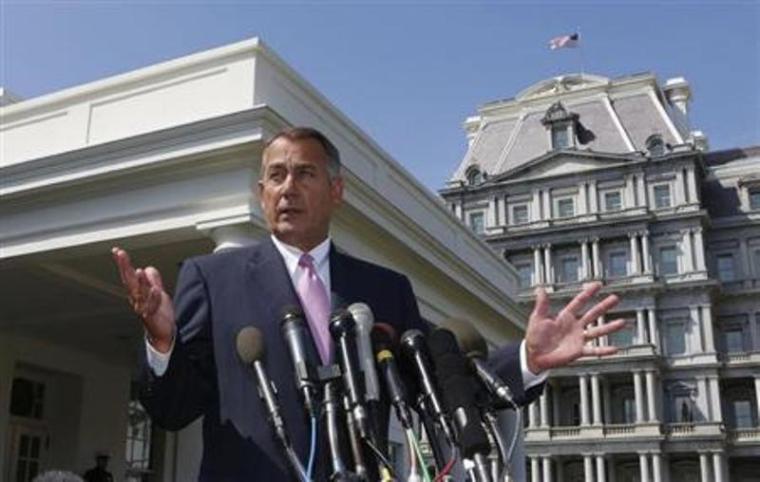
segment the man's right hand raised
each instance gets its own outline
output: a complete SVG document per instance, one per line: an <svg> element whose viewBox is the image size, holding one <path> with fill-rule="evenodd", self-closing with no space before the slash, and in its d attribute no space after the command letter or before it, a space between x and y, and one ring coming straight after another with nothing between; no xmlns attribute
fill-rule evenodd
<svg viewBox="0 0 760 482"><path fill-rule="evenodd" d="M115 246L112 250L112 256L119 270L122 282L126 290L129 302L135 312L141 319L149 342L153 348L162 353L167 353L171 349L175 332L174 307L170 296L165 292L159 271L151 266L144 268L134 268L127 252Z"/></svg>

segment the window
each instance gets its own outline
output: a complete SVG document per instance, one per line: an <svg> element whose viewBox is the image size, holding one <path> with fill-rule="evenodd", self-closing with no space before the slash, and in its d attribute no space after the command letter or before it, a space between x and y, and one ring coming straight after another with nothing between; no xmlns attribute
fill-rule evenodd
<svg viewBox="0 0 760 482"><path fill-rule="evenodd" d="M674 409L675 421L679 423L689 423L694 421L692 401L691 397L687 395L679 395L674 396L674 402L673 407Z"/></svg>
<svg viewBox="0 0 760 482"><path fill-rule="evenodd" d="M557 127L553 127L551 131L551 135L552 145L553 149L562 149L566 148L570 146L570 142L568 128L565 126L561 126Z"/></svg>
<svg viewBox="0 0 760 482"><path fill-rule="evenodd" d="M615 332L608 335L609 342L612 346L621 347L627 347L632 345L634 340L634 325L628 319L628 324L621 329Z"/></svg>
<svg viewBox="0 0 760 482"><path fill-rule="evenodd" d="M12 384L10 414L16 416L40 420L44 417L45 387L44 383L31 380L24 378L18 377L13 379Z"/></svg>
<svg viewBox="0 0 760 482"><path fill-rule="evenodd" d="M632 396L628 396L623 399L623 422L627 424L631 424L635 423L636 417L636 407L635 398Z"/></svg>
<svg viewBox="0 0 760 482"><path fill-rule="evenodd" d="M570 256L561 258L560 273L560 282L573 282L578 281L579 277L578 268L579 270L579 262L577 256Z"/></svg>
<svg viewBox="0 0 760 482"><path fill-rule="evenodd" d="M620 191L613 191L604 193L604 206L606 211L617 211L622 209L622 197Z"/></svg>
<svg viewBox="0 0 760 482"><path fill-rule="evenodd" d="M727 353L737 353L744 352L744 337L741 328L732 328L724 331L725 348Z"/></svg>
<svg viewBox="0 0 760 482"><path fill-rule="evenodd" d="M571 198L564 198L557 201L557 212L559 218L565 218L574 216L574 200Z"/></svg>
<svg viewBox="0 0 760 482"><path fill-rule="evenodd" d="M669 322L666 326L666 350L668 355L677 355L686 353L686 323L682 321L677 322Z"/></svg>
<svg viewBox="0 0 760 482"><path fill-rule="evenodd" d="M717 256L717 262L718 278L722 281L731 281L735 280L735 274L734 259L732 254L721 254Z"/></svg>
<svg viewBox="0 0 760 482"><path fill-rule="evenodd" d="M661 275L670 275L678 273L677 251L675 246L661 247L659 251L660 259L659 267Z"/></svg>
<svg viewBox="0 0 760 482"><path fill-rule="evenodd" d="M656 209L667 208L671 206L671 202L670 187L668 184L660 184L653 187L655 205Z"/></svg>
<svg viewBox="0 0 760 482"><path fill-rule="evenodd" d="M515 265L519 278L519 286L523 288L530 287L532 284L533 269L531 263L521 263Z"/></svg>
<svg viewBox="0 0 760 482"><path fill-rule="evenodd" d="M654 134L649 136L645 142L645 146L651 157L659 157L664 155L666 146L660 134Z"/></svg>
<svg viewBox="0 0 760 482"><path fill-rule="evenodd" d="M750 209L755 210L760 209L760 188L757 188L749 190L749 201Z"/></svg>
<svg viewBox="0 0 760 482"><path fill-rule="evenodd" d="M475 233L480 234L485 234L485 216L483 212L475 212L469 214L469 224L471 228Z"/></svg>
<svg viewBox="0 0 760 482"><path fill-rule="evenodd" d="M467 181L469 185L476 185L481 184L484 180L484 176L480 169L476 167L472 167L467 171L466 178L467 176Z"/></svg>
<svg viewBox="0 0 760 482"><path fill-rule="evenodd" d="M529 212L527 204L521 204L512 206L512 216L511 218L512 224L523 224L529 222Z"/></svg>
<svg viewBox="0 0 760 482"><path fill-rule="evenodd" d="M735 428L750 428L754 426L752 414L752 406L750 400L733 400L732 404L734 423Z"/></svg>
<svg viewBox="0 0 760 482"><path fill-rule="evenodd" d="M618 251L609 253L609 259L608 276L613 277L621 277L627 275L627 253L624 251Z"/></svg>

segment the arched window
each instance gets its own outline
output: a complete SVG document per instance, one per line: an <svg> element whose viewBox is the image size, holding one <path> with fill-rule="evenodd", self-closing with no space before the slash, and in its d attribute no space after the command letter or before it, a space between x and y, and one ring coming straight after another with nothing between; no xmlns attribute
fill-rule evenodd
<svg viewBox="0 0 760 482"><path fill-rule="evenodd" d="M544 126L549 129L551 144L553 150L563 149L575 147L576 133L575 129L579 118L578 114L572 113L567 111L561 102L556 102L549 107L541 121Z"/></svg>
<svg viewBox="0 0 760 482"><path fill-rule="evenodd" d="M667 146L664 141L660 134L653 134L648 137L645 142L646 149L650 156L651 157L660 157L666 154L666 150Z"/></svg>
<svg viewBox="0 0 760 482"><path fill-rule="evenodd" d="M484 182L484 173L480 170L478 166L471 166L467 171L466 176L468 185L478 185Z"/></svg>

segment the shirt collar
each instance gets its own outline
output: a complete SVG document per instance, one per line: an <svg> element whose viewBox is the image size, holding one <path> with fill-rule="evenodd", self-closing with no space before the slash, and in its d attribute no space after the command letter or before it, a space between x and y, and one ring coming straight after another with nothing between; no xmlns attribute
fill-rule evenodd
<svg viewBox="0 0 760 482"><path fill-rule="evenodd" d="M272 233L271 238L275 246L283 258L289 273L293 274L296 271L300 257L305 253L298 248L285 243L277 239ZM330 236L307 253L314 259L314 267L319 271L322 267L329 259L329 253L331 242Z"/></svg>

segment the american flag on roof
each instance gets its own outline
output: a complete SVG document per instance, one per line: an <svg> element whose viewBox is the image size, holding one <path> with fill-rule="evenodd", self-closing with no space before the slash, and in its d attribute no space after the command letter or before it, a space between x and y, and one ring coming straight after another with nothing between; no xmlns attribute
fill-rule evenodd
<svg viewBox="0 0 760 482"><path fill-rule="evenodd" d="M580 35L577 33L572 33L572 34L560 36L554 38L549 41L549 48L552 50L563 48L573 48L578 46L580 39Z"/></svg>

